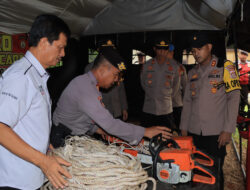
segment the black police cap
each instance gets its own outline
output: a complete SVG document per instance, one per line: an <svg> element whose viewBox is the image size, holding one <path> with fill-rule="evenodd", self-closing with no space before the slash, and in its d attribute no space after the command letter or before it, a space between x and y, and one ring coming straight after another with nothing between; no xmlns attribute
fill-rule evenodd
<svg viewBox="0 0 250 190"><path fill-rule="evenodd" d="M100 50L99 54L104 56L110 63L121 71L122 71L126 70L126 66L123 59L115 49L111 48L104 48Z"/></svg>
<svg viewBox="0 0 250 190"><path fill-rule="evenodd" d="M190 43L191 48L200 48L207 44L212 44L212 40L211 36L204 32L196 32L198 33L193 33L195 34L191 35L190 41L189 39Z"/></svg>
<svg viewBox="0 0 250 190"><path fill-rule="evenodd" d="M155 38L154 45L157 49L169 49L169 46L170 44L166 39L162 38L157 38L156 40Z"/></svg>

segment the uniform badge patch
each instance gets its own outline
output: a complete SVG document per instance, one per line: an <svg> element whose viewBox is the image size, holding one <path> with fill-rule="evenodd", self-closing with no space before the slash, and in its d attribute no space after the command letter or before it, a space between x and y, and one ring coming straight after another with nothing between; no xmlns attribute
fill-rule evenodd
<svg viewBox="0 0 250 190"><path fill-rule="evenodd" d="M194 92L193 90L191 93L192 96L195 96L196 94L195 90Z"/></svg>
<svg viewBox="0 0 250 190"><path fill-rule="evenodd" d="M168 81L166 81L165 84L166 87L170 87L170 82Z"/></svg>
<svg viewBox="0 0 250 190"><path fill-rule="evenodd" d="M172 80L172 76L170 75L166 75L166 77L168 80Z"/></svg>
<svg viewBox="0 0 250 190"><path fill-rule="evenodd" d="M152 70L153 68L153 66L149 65L148 68L148 70Z"/></svg>
<svg viewBox="0 0 250 190"><path fill-rule="evenodd" d="M45 92L41 84L39 87L40 94L41 93L43 95L45 95Z"/></svg>
<svg viewBox="0 0 250 190"><path fill-rule="evenodd" d="M211 64L211 65L213 68L216 64L216 60L213 60Z"/></svg>
<svg viewBox="0 0 250 190"><path fill-rule="evenodd" d="M230 74L231 78L233 79L237 78L236 71L235 70L235 66L233 65L229 65L224 68L227 69Z"/></svg>
<svg viewBox="0 0 250 190"><path fill-rule="evenodd" d="M211 91L214 95L217 91L217 90L214 86L212 89L211 87Z"/></svg>
<svg viewBox="0 0 250 190"><path fill-rule="evenodd" d="M151 79L152 78L152 74L150 72L147 76L148 79Z"/></svg>
<svg viewBox="0 0 250 190"><path fill-rule="evenodd" d="M172 65L168 66L168 70L170 71L173 71L173 67L171 66Z"/></svg>
<svg viewBox="0 0 250 190"><path fill-rule="evenodd" d="M198 74L193 74L195 75L192 75L191 79L197 79L198 78Z"/></svg>

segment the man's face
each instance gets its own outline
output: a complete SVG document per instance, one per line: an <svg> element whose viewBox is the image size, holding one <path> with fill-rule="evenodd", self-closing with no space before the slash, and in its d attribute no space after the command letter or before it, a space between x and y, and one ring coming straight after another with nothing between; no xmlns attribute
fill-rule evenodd
<svg viewBox="0 0 250 190"><path fill-rule="evenodd" d="M108 65L103 66L102 77L100 82L99 80L99 83L100 87L107 89L111 87L117 82L118 82L119 78L120 70L115 67L114 66L110 64L110 65L106 66Z"/></svg>
<svg viewBox="0 0 250 190"><path fill-rule="evenodd" d="M207 44L205 45L200 48L192 48L192 53L197 63L201 64L207 61L208 61L209 57L210 58L212 46L211 44Z"/></svg>
<svg viewBox="0 0 250 190"><path fill-rule="evenodd" d="M156 56L165 57L166 57L168 53L168 49L165 49L154 47L154 50L156 54Z"/></svg>
<svg viewBox="0 0 250 190"><path fill-rule="evenodd" d="M44 55L42 59L42 64L44 68L47 68L51 66L55 66L59 61L60 63L61 58L65 56L65 48L67 44L67 38L65 34L64 33L60 33L59 35L59 39L52 42L52 44L51 45L46 37L47 43L45 40L43 48L45 57Z"/></svg>
<svg viewBox="0 0 250 190"><path fill-rule="evenodd" d="M241 62L244 63L246 62L248 56L247 55L243 53L239 53L239 55L238 56Z"/></svg>

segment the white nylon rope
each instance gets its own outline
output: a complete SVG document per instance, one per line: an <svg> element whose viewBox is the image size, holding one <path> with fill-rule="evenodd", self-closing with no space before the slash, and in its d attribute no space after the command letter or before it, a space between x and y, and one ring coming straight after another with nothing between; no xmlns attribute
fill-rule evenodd
<svg viewBox="0 0 250 190"><path fill-rule="evenodd" d="M52 153L61 157L72 164L71 166L67 168L72 177L73 178L68 180L69 186L64 189L67 190L75 190L79 189L86 190L100 190L98 189L107 190L113 189L118 190L145 190L147 187L147 181L149 180L153 182L153 190L156 190L156 182L154 178L149 177L146 171L142 167L140 161L129 154L122 153L118 146L112 145L106 145L102 142L91 138L86 136L78 137L77 135L66 140L64 147L59 148L52 151ZM42 188L42 190L55 190L52 185L48 181Z"/></svg>

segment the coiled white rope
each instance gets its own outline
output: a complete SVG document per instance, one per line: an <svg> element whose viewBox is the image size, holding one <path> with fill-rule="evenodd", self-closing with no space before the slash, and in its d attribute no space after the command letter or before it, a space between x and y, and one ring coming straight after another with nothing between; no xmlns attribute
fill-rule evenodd
<svg viewBox="0 0 250 190"><path fill-rule="evenodd" d="M78 137L77 135L66 140L65 146L57 149L53 149L52 153L61 157L72 164L68 169L69 173L72 175L72 179L69 179L69 186L64 189L69 190L74 190L78 189L87 190L99 190L97 189L108 190L112 189L119 190L145 190L147 187L147 181L150 180L153 182L153 190L157 189L156 188L156 182L154 178L148 177L147 173L144 169L143 171L140 161L132 156L126 153L122 153L118 147L113 145L106 145L102 142L91 138L86 136ZM54 190L53 186L48 182L41 190Z"/></svg>

